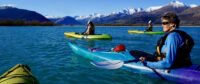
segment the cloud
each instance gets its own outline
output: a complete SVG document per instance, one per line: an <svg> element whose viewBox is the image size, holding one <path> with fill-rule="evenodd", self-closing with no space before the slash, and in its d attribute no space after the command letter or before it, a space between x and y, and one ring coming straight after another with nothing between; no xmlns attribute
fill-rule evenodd
<svg viewBox="0 0 200 84"><path fill-rule="evenodd" d="M15 5L13 4L2 4L4 5L0 5L0 6L4 6L15 7Z"/></svg>
<svg viewBox="0 0 200 84"><path fill-rule="evenodd" d="M60 18L62 17L56 16L44 16L47 18Z"/></svg>
<svg viewBox="0 0 200 84"><path fill-rule="evenodd" d="M190 7L193 8L199 6L195 4L190 4Z"/></svg>

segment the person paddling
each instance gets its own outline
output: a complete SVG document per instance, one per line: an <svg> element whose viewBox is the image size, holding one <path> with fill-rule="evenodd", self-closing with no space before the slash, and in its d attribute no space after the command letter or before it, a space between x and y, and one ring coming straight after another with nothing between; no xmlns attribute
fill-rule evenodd
<svg viewBox="0 0 200 84"><path fill-rule="evenodd" d="M148 27L145 31L145 32L148 31L152 31L153 26L152 23L151 19L148 23Z"/></svg>
<svg viewBox="0 0 200 84"><path fill-rule="evenodd" d="M158 41L157 46L157 56L156 54L157 61L155 62L147 61L146 57L139 57L140 60L145 66L153 68L175 68L186 67L192 65L192 63L190 57L190 53L194 45L194 42L192 38L186 33L182 31L178 30L180 21L177 15L173 13L167 13L161 18L163 29L163 31L167 33Z"/></svg>
<svg viewBox="0 0 200 84"><path fill-rule="evenodd" d="M92 24L92 20L91 22L89 19L88 24L86 28L86 31L81 34L85 35L94 35L95 33L95 27L93 23Z"/></svg>

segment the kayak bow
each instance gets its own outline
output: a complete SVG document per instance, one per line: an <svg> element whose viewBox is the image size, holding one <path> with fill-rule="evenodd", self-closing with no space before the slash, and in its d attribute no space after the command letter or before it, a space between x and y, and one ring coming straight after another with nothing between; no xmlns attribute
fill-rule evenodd
<svg viewBox="0 0 200 84"><path fill-rule="evenodd" d="M18 64L6 72L2 75L0 77L0 84L39 84L38 80L36 79L30 71L30 67L29 69L28 66L25 66L21 64Z"/></svg>

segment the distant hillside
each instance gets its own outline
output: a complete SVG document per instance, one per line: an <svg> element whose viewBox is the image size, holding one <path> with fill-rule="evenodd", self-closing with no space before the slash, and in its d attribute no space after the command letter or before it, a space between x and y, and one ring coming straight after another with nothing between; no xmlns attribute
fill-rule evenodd
<svg viewBox="0 0 200 84"><path fill-rule="evenodd" d="M56 24L61 25L80 25L81 23L77 21L73 18L69 16L66 16L66 17L58 19L59 20L55 21Z"/></svg>
<svg viewBox="0 0 200 84"><path fill-rule="evenodd" d="M9 19L18 20L20 19L26 21L37 21L42 22L51 21L49 20L42 15L36 12L23 9L19 9L14 7L5 6L1 6L0 9L0 20L5 20Z"/></svg>
<svg viewBox="0 0 200 84"><path fill-rule="evenodd" d="M55 22L59 20L60 19L62 18L48 18L50 21Z"/></svg>
<svg viewBox="0 0 200 84"><path fill-rule="evenodd" d="M179 13L179 15L181 19L181 24L189 25L193 24L194 25L200 25L200 7L194 7L196 8L192 8L182 11L184 12Z"/></svg>

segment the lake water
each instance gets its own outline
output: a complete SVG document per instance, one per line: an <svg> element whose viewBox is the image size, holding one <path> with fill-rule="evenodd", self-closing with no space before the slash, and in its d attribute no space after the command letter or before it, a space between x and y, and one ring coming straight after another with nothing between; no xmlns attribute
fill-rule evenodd
<svg viewBox="0 0 200 84"><path fill-rule="evenodd" d="M0 27L0 75L6 71L17 64L21 63L29 65L31 71L41 84L139 84L147 84L145 83L152 84L158 83L165 84L173 83L175 82L161 80L144 75L120 69L112 70L108 70L97 68L91 65L89 60L75 54L72 51L67 44L68 42L73 41L79 45L83 47L96 47L101 48L110 49L120 44L124 44L128 50L135 49L144 51L150 53L154 53L157 41L162 35L153 35L133 34L129 34L127 30L144 30L146 27L96 27L96 33L101 34L103 33L111 35L113 39L109 41L100 40L96 41L95 40L91 41L80 39L69 39L64 36L64 32L78 32L80 33L85 30L85 27ZM200 64L200 33L200 27L182 27L179 29L186 32L191 35L195 42L195 45L191 53L192 62L195 64ZM162 31L162 27L154 27L154 31Z"/></svg>

